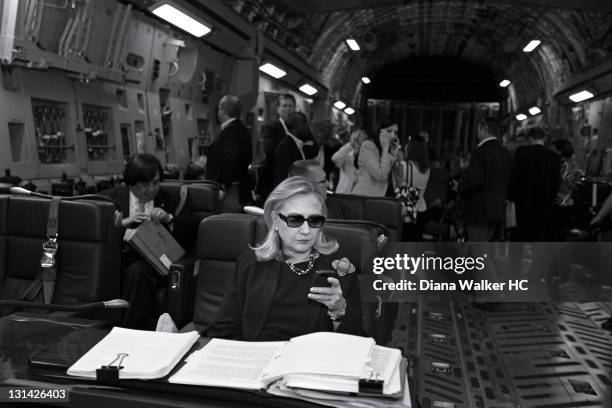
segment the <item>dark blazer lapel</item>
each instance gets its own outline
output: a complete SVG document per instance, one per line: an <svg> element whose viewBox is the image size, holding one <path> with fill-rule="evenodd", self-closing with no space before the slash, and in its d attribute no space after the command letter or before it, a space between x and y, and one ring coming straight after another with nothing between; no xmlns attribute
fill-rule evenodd
<svg viewBox="0 0 612 408"><path fill-rule="evenodd" d="M259 334L263 328L264 323L267 321L270 308L278 283L281 264L277 261L268 261L261 271L255 271L255 273L262 272L254 279L250 280L251 288L249 288L251 300L246 307L252 308L249 312L250 317L254 336Z"/></svg>

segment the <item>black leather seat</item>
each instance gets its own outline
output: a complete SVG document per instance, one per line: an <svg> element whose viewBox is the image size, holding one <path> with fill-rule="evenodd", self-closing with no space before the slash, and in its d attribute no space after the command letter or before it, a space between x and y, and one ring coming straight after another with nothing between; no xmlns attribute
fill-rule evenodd
<svg viewBox="0 0 612 408"><path fill-rule="evenodd" d="M185 204L182 210L175 219L174 228L174 236L188 254L195 254L199 222L210 216L221 212L221 187L218 183L205 181L199 182L186 182L178 180L169 180L161 183L160 190L168 193L172 201L170 204L171 208L176 208L180 200L180 192L181 186L186 186L187 190L187 196Z"/></svg>
<svg viewBox="0 0 612 408"><path fill-rule="evenodd" d="M52 304L73 305L118 298L120 285L120 263L122 232L119 214L112 203L101 201L62 201L59 205L58 224L59 248L57 256L58 274ZM0 195L0 300L22 300L25 291L38 277L42 252L42 245L46 238L46 228L48 216L49 200L28 197ZM12 310L5 308L0 314L9 314Z"/></svg>
<svg viewBox="0 0 612 408"><path fill-rule="evenodd" d="M198 238L197 269L198 273L193 325L196 330L202 331L212 323L225 292L227 284L239 255L264 238L267 230L262 218L245 214L227 213L206 218L200 225ZM354 264L359 265L362 274L371 273L371 259L381 248L381 237L387 232L380 224L353 220L333 220L326 223L324 227L325 232L339 241L340 247L338 257L347 256ZM365 316L365 324L370 334L376 337L375 326L372 316L377 312L373 309L381 305L369 305L364 310L370 311L369 316ZM229 237L224 240L219 237Z"/></svg>
<svg viewBox="0 0 612 408"><path fill-rule="evenodd" d="M169 180L161 183L160 189L168 193L172 200L170 206L175 209L180 202L181 196L180 191L182 186L186 187L187 194L185 203L183 208L175 218L173 235L186 252L185 257L172 267L169 277L168 285L158 292L157 307L157 314L168 312L176 323L181 325L192 320L192 315L194 308L194 299L196 286L194 265L197 257L198 227L201 221L212 215L220 214L222 206L221 184L211 181L199 181L187 182L179 180Z"/></svg>
<svg viewBox="0 0 612 408"><path fill-rule="evenodd" d="M252 245L256 242L257 217L244 214L225 213L204 219L199 226L197 259L196 266L197 280L196 297L193 320L196 329L201 331L209 326L213 321L223 298L229 279L234 269L237 258Z"/></svg>
<svg viewBox="0 0 612 408"><path fill-rule="evenodd" d="M402 206L400 199L385 197L371 197L342 194L333 194L328 196L326 200L328 208L334 207L342 209L333 212L335 218L342 214L342 219L353 220L360 220L373 222L381 224L386 228L389 241L395 242L401 241L403 224L403 219L401 214Z"/></svg>

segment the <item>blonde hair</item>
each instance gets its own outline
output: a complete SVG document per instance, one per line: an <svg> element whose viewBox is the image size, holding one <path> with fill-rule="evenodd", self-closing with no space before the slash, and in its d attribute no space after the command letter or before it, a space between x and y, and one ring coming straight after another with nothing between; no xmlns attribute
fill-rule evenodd
<svg viewBox="0 0 612 408"><path fill-rule="evenodd" d="M274 228L274 221L272 217L272 212L278 212L278 209L289 199L297 195L312 195L320 202L322 209L322 215L327 217L327 209L324 200L318 192L316 186L309 180L303 177L296 176L287 178L276 187L269 195L264 205L264 221L268 229L268 232L263 242L258 246L252 247L258 261L266 261L280 257L282 254L282 243L278 232ZM335 252L339 246L336 240L328 237L321 231L314 245L314 249L323 254L328 255Z"/></svg>

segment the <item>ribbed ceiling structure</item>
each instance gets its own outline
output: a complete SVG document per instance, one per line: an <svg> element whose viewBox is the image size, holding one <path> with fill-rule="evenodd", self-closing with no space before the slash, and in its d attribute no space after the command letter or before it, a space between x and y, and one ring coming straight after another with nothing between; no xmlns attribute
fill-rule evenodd
<svg viewBox="0 0 612 408"><path fill-rule="evenodd" d="M342 8L337 0L332 1L339 11L302 14L279 1L269 0L223 0L230 6L274 39L300 55L317 69L332 92L346 98L354 97L359 88L361 75L374 73L380 68L395 61L415 56L451 56L486 66L500 78L507 78L513 82L514 103L520 106L534 102L539 98L549 99L552 94L565 80L587 67L612 58L612 14L590 10L571 10L546 7L532 7L491 0L485 1L431 0L385 2L384 6L365 8L354 7L354 1L347 0L352 8ZM533 53L523 53L522 48L532 39L542 40L542 44ZM361 51L352 52L345 43L346 38L355 38L361 46Z"/></svg>

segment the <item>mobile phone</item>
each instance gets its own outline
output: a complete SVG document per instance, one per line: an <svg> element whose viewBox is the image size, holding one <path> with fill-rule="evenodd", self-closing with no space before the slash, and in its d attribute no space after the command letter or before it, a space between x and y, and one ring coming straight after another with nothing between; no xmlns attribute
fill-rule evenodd
<svg viewBox="0 0 612 408"><path fill-rule="evenodd" d="M313 286L316 287L328 287L332 285L326 280L330 277L332 277L335 275L335 271L327 269L325 270L319 270L315 271L315 278Z"/></svg>

